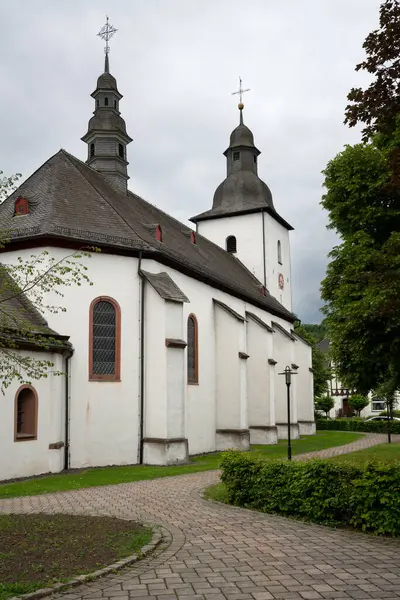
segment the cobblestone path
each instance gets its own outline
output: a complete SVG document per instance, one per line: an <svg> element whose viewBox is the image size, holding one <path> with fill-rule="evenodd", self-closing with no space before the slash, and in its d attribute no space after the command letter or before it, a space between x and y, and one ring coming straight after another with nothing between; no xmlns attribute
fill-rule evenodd
<svg viewBox="0 0 400 600"><path fill-rule="evenodd" d="M0 513L21 512L71 513L75 514L108 515L160 524L164 535L163 543L152 556L122 571L52 596L56 600L99 600L104 598L114 600L291 600L400 598L400 541L376 538L351 531L338 531L315 525L209 502L202 499L201 490L218 480L218 471L201 473L31 497L9 499L0 502ZM386 437L371 435L347 446L347 451L382 442ZM339 447L317 453L320 457L344 452Z"/></svg>

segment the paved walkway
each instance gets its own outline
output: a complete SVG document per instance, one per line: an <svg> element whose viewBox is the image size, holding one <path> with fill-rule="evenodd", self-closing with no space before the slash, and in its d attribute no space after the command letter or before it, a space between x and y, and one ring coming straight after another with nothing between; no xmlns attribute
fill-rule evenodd
<svg viewBox="0 0 400 600"><path fill-rule="evenodd" d="M140 482L93 488L32 497L11 499L0 502L0 512L34 512L106 515L163 524L164 541L153 556L123 571L53 596L60 600L99 600L105 598L114 600L291 600L384 598L388 600L400 598L400 541L376 538L351 531L336 531L324 527L204 501L200 494L202 489L218 480L218 473L214 471ZM382 442L381 436L369 436L356 444L369 444ZM335 454L339 451L331 448L330 453Z"/></svg>

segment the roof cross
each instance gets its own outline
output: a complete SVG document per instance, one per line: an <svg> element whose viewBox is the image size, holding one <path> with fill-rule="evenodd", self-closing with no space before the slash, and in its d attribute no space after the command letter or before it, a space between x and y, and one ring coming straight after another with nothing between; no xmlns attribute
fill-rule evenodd
<svg viewBox="0 0 400 600"><path fill-rule="evenodd" d="M240 76L239 79L239 87L238 91L233 92L232 95L239 95L239 104L242 105L243 95L245 92L250 91L250 88L246 89L243 89L242 84L242 80Z"/></svg>
<svg viewBox="0 0 400 600"><path fill-rule="evenodd" d="M118 30L112 26L109 22L109 18L110 17L106 16L106 22L105 24L97 35L106 42L105 48L105 52L106 56L108 54L110 50L109 41L111 38Z"/></svg>

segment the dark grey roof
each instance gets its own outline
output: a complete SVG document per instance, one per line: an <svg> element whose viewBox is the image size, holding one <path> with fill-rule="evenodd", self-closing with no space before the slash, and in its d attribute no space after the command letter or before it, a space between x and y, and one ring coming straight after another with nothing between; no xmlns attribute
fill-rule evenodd
<svg viewBox="0 0 400 600"><path fill-rule="evenodd" d="M103 74L98 77L97 84L97 89L100 90L114 90L118 91L117 88L117 83L115 77L113 76L108 72L109 73L105 72Z"/></svg>
<svg viewBox="0 0 400 600"><path fill-rule="evenodd" d="M52 349L60 348L58 349L73 348L68 342L68 336L61 336L48 326L47 321L31 302L11 276L5 266L0 263L0 338L15 341L18 346L20 342L28 342L35 346L35 341L41 340L38 349L43 349L44 339L50 339L53 341L49 344Z"/></svg>
<svg viewBox="0 0 400 600"><path fill-rule="evenodd" d="M142 270L141 273L163 299L178 302L189 302L189 300L172 279L166 272L159 273L155 274Z"/></svg>
<svg viewBox="0 0 400 600"><path fill-rule="evenodd" d="M232 132L230 138L230 147L249 146L254 146L254 138L253 134L249 128L241 122Z"/></svg>
<svg viewBox="0 0 400 600"><path fill-rule="evenodd" d="M297 318L269 294L263 295L261 282L232 255L199 234L196 235L196 245L190 241L190 229L175 219L131 192L126 193L115 191L101 174L61 149L45 163L0 205L0 228L9 231L11 243L19 242L31 245L56 238L58 244L63 241L81 246L99 246L105 251L137 255L142 252L143 257L148 257L170 266L213 287L218 288L285 319L293 323ZM14 216L15 200L19 195L29 200L29 214L25 216ZM159 223L162 230L163 242L158 242L145 225Z"/></svg>
<svg viewBox="0 0 400 600"><path fill-rule="evenodd" d="M214 298L213 299L214 304L218 306L235 318L240 321L245 322L246 320L245 318L230 307L224 303Z"/></svg>
<svg viewBox="0 0 400 600"><path fill-rule="evenodd" d="M279 324L273 321L272 320L272 325L274 330L278 331L292 340L292 341L296 341L296 339L292 333L288 331L283 327Z"/></svg>
<svg viewBox="0 0 400 600"><path fill-rule="evenodd" d="M254 161L261 152L255 147L253 134L249 128L241 122L231 133L229 148L223 153L227 157L228 169L228 176L217 188L214 195L212 208L189 219L195 223L205 220L234 216L262 211L267 212L277 221L287 229L292 231L293 227L278 214L274 207L272 193L268 186L258 175L257 165ZM243 156L243 162L238 162L236 168L232 169L232 154L235 149L240 149Z"/></svg>
<svg viewBox="0 0 400 600"><path fill-rule="evenodd" d="M252 320L265 329L272 334L273 330L267 323L266 323L256 315L252 312L246 311L246 317Z"/></svg>

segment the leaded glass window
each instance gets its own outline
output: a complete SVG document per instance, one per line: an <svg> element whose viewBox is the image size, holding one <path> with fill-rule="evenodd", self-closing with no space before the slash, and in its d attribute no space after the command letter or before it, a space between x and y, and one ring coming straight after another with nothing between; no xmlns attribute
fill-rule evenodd
<svg viewBox="0 0 400 600"><path fill-rule="evenodd" d="M92 302L91 311L91 329L90 352L90 379L113 380L119 379L119 361L120 327L120 317L119 306L114 300L106 298L100 298Z"/></svg>
<svg viewBox="0 0 400 600"><path fill-rule="evenodd" d="M198 343L197 320L192 314L188 319L187 344L187 358L188 380L189 384L198 384Z"/></svg>

